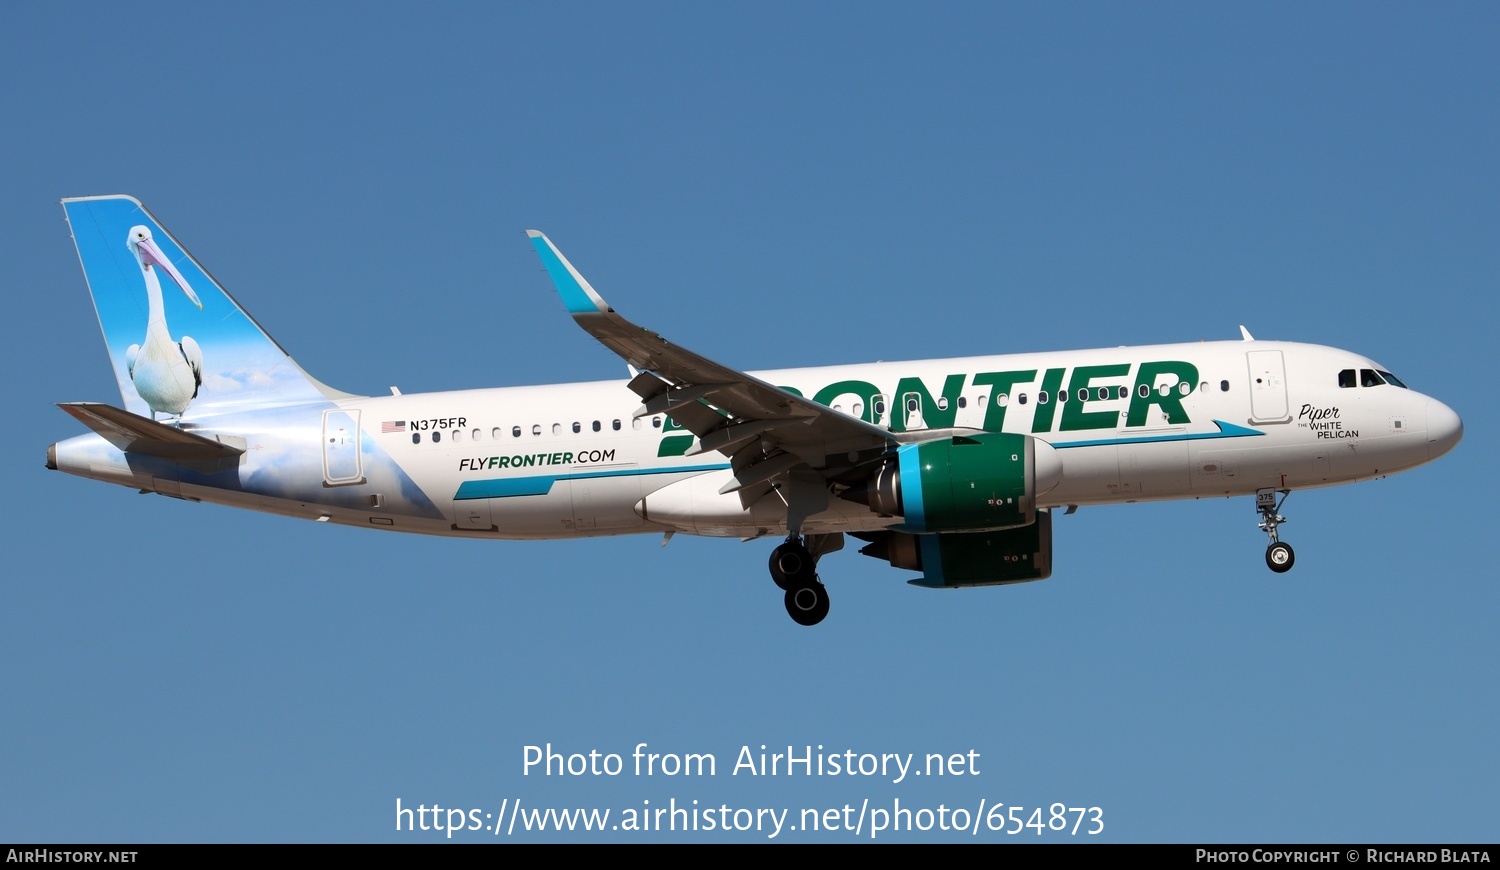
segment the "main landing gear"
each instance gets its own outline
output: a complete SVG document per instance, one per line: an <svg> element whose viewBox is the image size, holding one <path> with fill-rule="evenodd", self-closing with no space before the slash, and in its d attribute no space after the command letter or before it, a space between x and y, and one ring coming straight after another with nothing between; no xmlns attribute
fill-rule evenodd
<svg viewBox="0 0 1500 870"><path fill-rule="evenodd" d="M796 623L805 626L816 625L828 615L830 604L826 588L819 580L816 570L816 558L808 548L801 535L789 535L786 541L775 548L770 557L770 571L773 581L785 592L784 601L787 612Z"/></svg>
<svg viewBox="0 0 1500 870"><path fill-rule="evenodd" d="M1290 494L1289 490L1280 491L1280 500L1277 500L1278 491L1267 489L1256 492L1256 508L1262 519L1258 527L1268 535L1269 543L1266 553L1266 563L1271 570L1277 573L1284 573L1292 568L1295 560L1294 552L1291 546L1278 540L1278 525L1287 522L1286 518L1280 515L1280 508Z"/></svg>

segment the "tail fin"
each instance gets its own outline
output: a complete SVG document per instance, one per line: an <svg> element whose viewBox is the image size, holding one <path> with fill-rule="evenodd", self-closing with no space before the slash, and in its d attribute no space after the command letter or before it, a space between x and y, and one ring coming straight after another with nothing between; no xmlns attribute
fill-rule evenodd
<svg viewBox="0 0 1500 870"><path fill-rule="evenodd" d="M126 195L64 199L63 203L126 409L154 420L159 413L179 418L217 413L235 406L297 403L345 396L310 377L188 253L137 200Z"/></svg>

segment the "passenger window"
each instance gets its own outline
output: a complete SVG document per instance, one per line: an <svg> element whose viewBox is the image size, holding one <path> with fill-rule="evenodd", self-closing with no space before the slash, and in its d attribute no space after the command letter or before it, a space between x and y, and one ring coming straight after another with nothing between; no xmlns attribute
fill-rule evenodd
<svg viewBox="0 0 1500 870"><path fill-rule="evenodd" d="M1059 390L1057 395L1057 399L1059 403L1065 403L1068 401L1069 397L1068 393L1064 390Z"/></svg>
<svg viewBox="0 0 1500 870"><path fill-rule="evenodd" d="M602 429L602 425L600 421L596 420L592 422L592 431L596 432L600 432Z"/></svg>
<svg viewBox="0 0 1500 870"><path fill-rule="evenodd" d="M441 438L441 433L437 431L433 431L431 437L432 442L436 443L440 442Z"/></svg>
<svg viewBox="0 0 1500 870"><path fill-rule="evenodd" d="M1179 384L1178 390L1180 395L1185 396L1189 394L1191 390L1191 385L1187 382L1184 381Z"/></svg>
<svg viewBox="0 0 1500 870"><path fill-rule="evenodd" d="M859 402L854 402L851 407L851 414L857 418L862 417L863 407L863 403Z"/></svg>
<svg viewBox="0 0 1500 870"><path fill-rule="evenodd" d="M512 436L517 438L521 437L522 431L520 425L515 425L517 426L513 426L512 432Z"/></svg>
<svg viewBox="0 0 1500 870"><path fill-rule="evenodd" d="M962 396L958 398L958 408L962 409L966 408L967 403L966 398Z"/></svg>
<svg viewBox="0 0 1500 870"><path fill-rule="evenodd" d="M413 432L412 435L412 443L416 444L420 444L421 438L420 433Z"/></svg>
<svg viewBox="0 0 1500 870"><path fill-rule="evenodd" d="M1018 403L1022 405L1027 404L1027 394L1023 392L1018 395Z"/></svg>
<svg viewBox="0 0 1500 870"><path fill-rule="evenodd" d="M1009 399L1009 395L1005 393L1000 393L995 398L997 406L1004 407L1008 405Z"/></svg>
<svg viewBox="0 0 1500 870"><path fill-rule="evenodd" d="M492 431L491 436L492 440L500 440L502 437L502 429L499 427L494 427Z"/></svg>
<svg viewBox="0 0 1500 870"><path fill-rule="evenodd" d="M460 442L462 439L462 434L461 430L454 430L451 435L452 441L456 442Z"/></svg>
<svg viewBox="0 0 1500 870"><path fill-rule="evenodd" d="M1354 369L1346 369L1340 371L1338 375L1338 386L1341 388L1354 388L1356 385L1356 374Z"/></svg>
<svg viewBox="0 0 1500 870"><path fill-rule="evenodd" d="M1109 395L1109 390L1105 387L1098 388L1096 393L1098 400L1107 400Z"/></svg>
<svg viewBox="0 0 1500 870"><path fill-rule="evenodd" d="M577 434L581 432L581 424L576 421L572 423L572 433Z"/></svg>
<svg viewBox="0 0 1500 870"><path fill-rule="evenodd" d="M612 423L612 427L614 431L620 431L622 427L621 421L619 419L615 419Z"/></svg>
<svg viewBox="0 0 1500 870"><path fill-rule="evenodd" d="M1049 399L1049 393L1044 390L1037 393L1037 401L1039 405L1044 405L1048 403Z"/></svg>
<svg viewBox="0 0 1500 870"><path fill-rule="evenodd" d="M1165 384L1163 384L1158 387L1158 394L1163 397L1166 397L1169 393L1169 387Z"/></svg>
<svg viewBox="0 0 1500 870"><path fill-rule="evenodd" d="M1228 392L1230 388L1230 384L1228 380L1221 380L1220 387L1222 392Z"/></svg>
<svg viewBox="0 0 1500 870"><path fill-rule="evenodd" d="M1129 394L1129 388L1122 386L1118 387L1117 399L1124 399L1128 398Z"/></svg>
<svg viewBox="0 0 1500 870"><path fill-rule="evenodd" d="M540 424L534 424L532 428L532 436L540 436L542 433L542 428Z"/></svg>
<svg viewBox="0 0 1500 870"><path fill-rule="evenodd" d="M551 431L554 436L560 435L562 432L562 427L560 423L553 423Z"/></svg>
<svg viewBox="0 0 1500 870"><path fill-rule="evenodd" d="M1150 387L1144 383L1138 386L1138 393L1139 397L1144 398L1148 397L1150 393Z"/></svg>
<svg viewBox="0 0 1500 870"><path fill-rule="evenodd" d="M936 401L936 403L938 410L945 411L948 407L948 401L946 397L939 397Z"/></svg>
<svg viewBox="0 0 1500 870"><path fill-rule="evenodd" d="M639 430L643 428L643 423L641 418L632 418L632 428L635 430Z"/></svg>
<svg viewBox="0 0 1500 870"><path fill-rule="evenodd" d="M662 418L659 416L653 416L652 419L652 424L653 428L661 428L662 422Z"/></svg>
<svg viewBox="0 0 1500 870"><path fill-rule="evenodd" d="M1079 401L1087 401L1089 396L1089 391L1085 388L1080 388L1077 392L1077 397Z"/></svg>
<svg viewBox="0 0 1500 870"><path fill-rule="evenodd" d="M471 436L473 441L480 441L482 437L482 430L477 428L472 431ZM498 438L499 430L495 428L495 436Z"/></svg>

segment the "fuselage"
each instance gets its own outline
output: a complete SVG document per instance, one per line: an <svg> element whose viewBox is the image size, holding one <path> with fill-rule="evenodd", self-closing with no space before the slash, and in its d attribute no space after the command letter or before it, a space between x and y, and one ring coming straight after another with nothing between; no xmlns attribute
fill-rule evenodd
<svg viewBox="0 0 1500 870"><path fill-rule="evenodd" d="M747 507L736 494L719 494L731 473L724 455L694 452L695 438L663 414L634 417L641 403L622 380L346 399L272 406L195 407L182 426L198 434L242 437L248 446L237 467L194 470L182 464L121 452L93 433L56 444L48 463L64 471L175 496L370 528L430 534L506 538L544 538L670 531L741 537L786 533L786 506L774 492ZM1325 486L1379 477L1425 463L1452 448L1463 434L1458 416L1439 401L1402 386L1384 367L1363 356L1331 347L1274 341L1237 341L1133 347L778 370L753 375L886 430L903 442L963 432L1017 432L1043 441L1061 464L1060 479L1036 498L1041 507L1237 495ZM900 523L863 504L832 498L827 509L807 519L805 533L873 531Z"/></svg>

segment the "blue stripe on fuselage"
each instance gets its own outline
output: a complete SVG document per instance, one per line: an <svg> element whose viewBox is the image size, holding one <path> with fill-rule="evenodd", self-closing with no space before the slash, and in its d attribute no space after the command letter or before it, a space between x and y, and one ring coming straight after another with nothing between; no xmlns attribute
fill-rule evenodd
<svg viewBox="0 0 1500 870"><path fill-rule="evenodd" d="M729 463L722 464L641 469L637 468L597 472L582 472L567 474L466 481L461 484L454 496L455 500L543 495L548 494L556 481L693 472L704 472L729 468Z"/></svg>
<svg viewBox="0 0 1500 870"><path fill-rule="evenodd" d="M1117 445L1158 442L1215 439L1266 435L1264 432L1217 420L1213 420L1220 430L1216 432L1171 434L1167 435L1146 435L1109 439L1066 442L1050 442L1052 447L1059 449L1092 446Z"/></svg>

